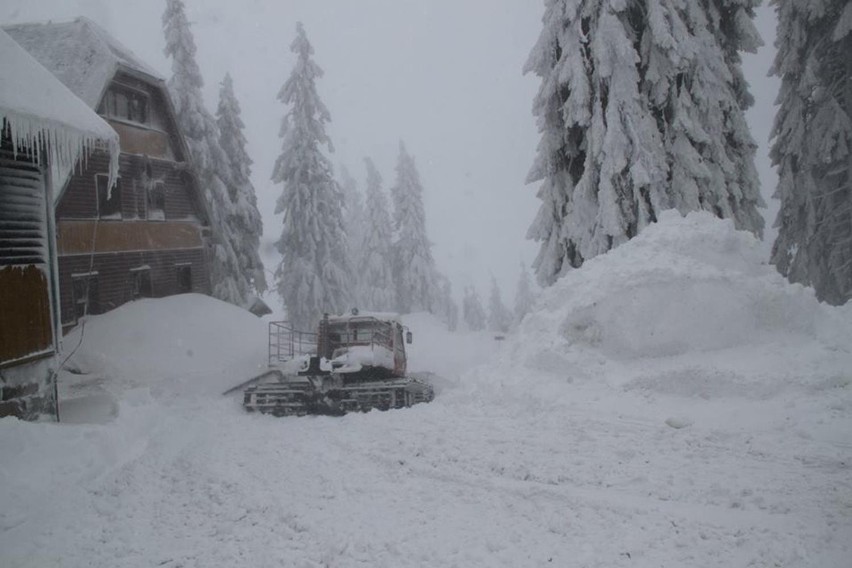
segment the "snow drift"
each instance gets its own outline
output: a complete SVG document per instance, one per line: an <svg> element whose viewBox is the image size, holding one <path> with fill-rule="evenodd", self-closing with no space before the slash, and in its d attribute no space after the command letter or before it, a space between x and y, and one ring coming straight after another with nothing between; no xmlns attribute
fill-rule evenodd
<svg viewBox="0 0 852 568"><path fill-rule="evenodd" d="M69 388L89 386L96 383L115 395L136 388L150 388L153 395L215 395L265 369L267 358L267 323L245 310L201 294L186 294L157 299L143 299L128 303L106 314L88 317L85 327L78 326L64 340L65 351L70 353L80 344L68 364L79 373L78 378L66 377L64 384L73 383Z"/></svg>
<svg viewBox="0 0 852 568"><path fill-rule="evenodd" d="M811 290L788 282L763 261L760 242L747 232L736 231L732 222L704 213L692 213L684 217L671 210L632 241L585 263L582 269L572 271L543 293L532 313L525 318L501 365L513 365L519 369L509 375L523 382L530 368L570 381L589 376L618 385L641 376L654 376L655 387L690 392L701 389L704 381L727 382L763 380L814 384L822 380L849 381L852 376L852 307L836 308L819 304ZM684 389L678 378L695 382ZM659 376L675 377L668 383Z"/></svg>

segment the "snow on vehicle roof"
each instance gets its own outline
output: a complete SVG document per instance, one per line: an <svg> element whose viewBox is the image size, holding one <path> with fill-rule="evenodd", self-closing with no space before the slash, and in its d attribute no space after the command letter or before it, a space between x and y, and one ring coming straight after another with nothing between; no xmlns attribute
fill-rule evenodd
<svg viewBox="0 0 852 568"><path fill-rule="evenodd" d="M99 143L105 143L110 154L110 182L116 178L118 170L119 142L117 133L98 115L4 31L0 31L0 121L5 121L10 129L14 153L23 147L34 149L37 159L41 162L40 147L43 143L48 150L51 164L69 170Z"/></svg>
<svg viewBox="0 0 852 568"><path fill-rule="evenodd" d="M105 89L119 68L137 74L141 74L154 81L163 81L158 73L140 60L137 56L89 19L81 17L70 22L58 23L33 23L10 26L3 28L10 36L91 108L95 109L100 102Z"/></svg>
<svg viewBox="0 0 852 568"><path fill-rule="evenodd" d="M400 323L400 318L399 314L392 312L373 312L359 311L356 313L350 313L352 312L336 315L329 315L329 323L341 323L348 322L354 319L367 319L372 318L380 321Z"/></svg>

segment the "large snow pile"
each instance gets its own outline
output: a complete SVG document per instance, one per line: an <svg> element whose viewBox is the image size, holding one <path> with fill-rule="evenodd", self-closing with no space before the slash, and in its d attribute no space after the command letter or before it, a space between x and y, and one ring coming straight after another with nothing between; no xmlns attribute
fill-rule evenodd
<svg viewBox="0 0 852 568"><path fill-rule="evenodd" d="M65 351L74 352L68 363L78 376L64 375L61 383L73 397L75 389L90 394L88 387L95 383L115 395L122 396L124 392L136 388L147 388L156 396L166 396L205 394L216 395L264 370L267 362L267 323L245 310L201 294L186 294L158 299L143 299L128 303L103 315L89 316L84 326L77 326L64 340Z"/></svg>
<svg viewBox="0 0 852 568"><path fill-rule="evenodd" d="M515 366L516 372L507 375L523 384L530 368L556 378L557 382L595 380L629 388L641 386L676 394L709 396L731 394L762 395L788 384L812 386L852 383L852 307L838 308L818 304L811 290L788 282L763 260L760 242L749 233L735 230L732 222L717 219L706 213L692 213L684 218L670 210L634 240L584 264L582 269L570 272L542 295L533 313L526 317L501 366Z"/></svg>

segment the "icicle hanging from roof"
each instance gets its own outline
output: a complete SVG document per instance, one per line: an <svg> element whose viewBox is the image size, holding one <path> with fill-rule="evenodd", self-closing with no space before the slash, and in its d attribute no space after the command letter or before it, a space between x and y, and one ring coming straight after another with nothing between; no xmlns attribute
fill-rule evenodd
<svg viewBox="0 0 852 568"><path fill-rule="evenodd" d="M101 118L4 32L0 30L0 118L0 128L8 129L11 139L13 153L23 152L32 155L38 163L45 164L44 157L52 164L69 171L78 164L84 165L87 157L95 149L104 148L110 153L109 186L113 187L118 175L119 141L117 133ZM42 156L43 151L47 152L48 156Z"/></svg>
<svg viewBox="0 0 852 568"><path fill-rule="evenodd" d="M60 169L69 171L77 165L85 167L88 156L94 149L103 148L110 154L109 177L109 188L113 187L116 180L119 166L118 160L120 151L117 135L105 141L100 137L88 132L79 131L62 124L49 120L12 114L0 108L0 119L4 120L11 137L13 154L23 153L32 155L37 163L44 164L43 147L48 150L48 163L57 165Z"/></svg>

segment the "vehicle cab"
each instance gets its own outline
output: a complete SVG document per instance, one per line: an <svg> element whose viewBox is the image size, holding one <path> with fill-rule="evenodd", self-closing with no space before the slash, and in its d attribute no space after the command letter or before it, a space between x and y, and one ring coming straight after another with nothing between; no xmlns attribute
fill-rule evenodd
<svg viewBox="0 0 852 568"><path fill-rule="evenodd" d="M405 376L406 369L405 340L411 340L411 333L406 331L396 314L382 313L363 313L353 310L351 314L324 317L320 325L319 336L319 354L331 361L333 372L345 373L369 372L398 377Z"/></svg>

